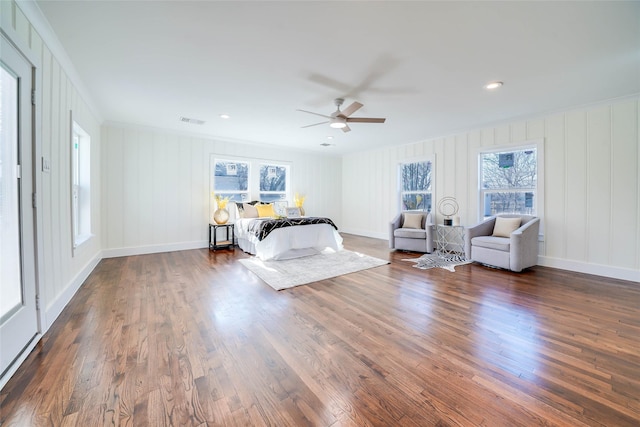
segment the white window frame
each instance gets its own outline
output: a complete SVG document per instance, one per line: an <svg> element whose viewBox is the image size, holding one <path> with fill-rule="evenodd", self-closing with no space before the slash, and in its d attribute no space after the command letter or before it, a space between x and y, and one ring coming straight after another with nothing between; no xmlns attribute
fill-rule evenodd
<svg viewBox="0 0 640 427"><path fill-rule="evenodd" d="M71 138L70 148L71 156L71 209L72 247L74 254L77 249L86 242L90 240L93 235L91 229L91 136L73 119L73 115L71 112L71 130L70 134Z"/></svg>
<svg viewBox="0 0 640 427"><path fill-rule="evenodd" d="M530 214L541 218L544 211L544 139L537 139L522 142L518 144L497 146L493 147L483 147L478 149L477 157L478 165L478 174L477 178L478 184L478 222L490 216L485 215L485 208L484 203L486 194L504 192L534 192L534 199L533 212L530 213L522 212L522 214ZM515 188L493 189L484 189L482 185L482 176L483 172L482 155L493 153L507 153L517 151L521 151L534 148L536 152L537 171L536 176L536 188Z"/></svg>
<svg viewBox="0 0 640 427"><path fill-rule="evenodd" d="M227 157L214 157L213 160L211 174L211 192L224 198L232 194L241 194L241 200L239 201L234 200L233 202L247 202L251 200L251 176L253 168L251 162L246 159L233 158ZM228 191L219 191L215 190L215 170L216 166L219 162L238 163L243 163L248 165L248 177L247 190L245 191L234 190ZM215 202L212 208L215 209Z"/></svg>
<svg viewBox="0 0 640 427"><path fill-rule="evenodd" d="M290 180L291 182L291 168L289 164L279 162L261 161L257 169L257 173L258 181L257 185L258 195L258 200L262 194L270 194L279 195L279 201L290 201L291 199ZM285 191L262 191L260 188L260 178L261 170L263 166L272 167L276 167L285 168L286 172L285 185Z"/></svg>
<svg viewBox="0 0 640 427"><path fill-rule="evenodd" d="M397 168L397 192L398 196L397 205L400 211L404 211L403 200L403 195L408 194L431 194L431 209L423 209L427 212L432 212L434 208L435 198L435 161L434 157L425 157L427 158L412 159L399 162ZM430 184L430 190L404 191L402 171L404 165L415 163L431 163L430 172L431 179Z"/></svg>

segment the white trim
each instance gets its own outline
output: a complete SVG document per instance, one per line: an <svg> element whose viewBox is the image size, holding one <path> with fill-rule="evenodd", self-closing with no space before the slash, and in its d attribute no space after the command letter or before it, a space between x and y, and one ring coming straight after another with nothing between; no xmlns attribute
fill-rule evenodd
<svg viewBox="0 0 640 427"><path fill-rule="evenodd" d="M169 244L153 245L137 247L129 247L108 249L102 250L102 258L109 258L139 255L189 250L208 248L210 244L206 241L194 241L192 242L185 242Z"/></svg>
<svg viewBox="0 0 640 427"><path fill-rule="evenodd" d="M85 266L73 279L67 286L65 289L44 311L43 318L42 333L46 332L70 302L76 293L98 264L102 259L99 253L93 259L88 262Z"/></svg>
<svg viewBox="0 0 640 427"><path fill-rule="evenodd" d="M76 69L59 39L41 10L38 6L36 1L22 0L15 0L16 5L20 8L34 29L39 35L44 43L63 69L83 100L87 105L99 123L103 121L101 112L93 101L89 91L82 81Z"/></svg>
<svg viewBox="0 0 640 427"><path fill-rule="evenodd" d="M640 270L636 270L591 263L580 261L569 260L543 256L538 256L538 265L583 273L611 278L636 282L640 282Z"/></svg>
<svg viewBox="0 0 640 427"><path fill-rule="evenodd" d="M373 238L380 239L389 241L388 240L390 236L386 233L371 232L370 230L366 230L348 229L343 228L338 232L342 233Z"/></svg>
<svg viewBox="0 0 640 427"><path fill-rule="evenodd" d="M43 335L41 333L37 333L32 340L24 349L21 353L12 363L0 379L0 391L6 385L11 378L18 370L42 338Z"/></svg>

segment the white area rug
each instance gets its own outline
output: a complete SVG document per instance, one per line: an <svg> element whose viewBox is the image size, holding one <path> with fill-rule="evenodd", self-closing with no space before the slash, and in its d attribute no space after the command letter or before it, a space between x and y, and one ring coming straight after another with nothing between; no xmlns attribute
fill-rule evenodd
<svg viewBox="0 0 640 427"><path fill-rule="evenodd" d="M323 253L307 257L277 261L263 261L258 258L242 259L238 261L277 291L351 273L384 265L390 263L388 261L346 250L330 253Z"/></svg>
<svg viewBox="0 0 640 427"><path fill-rule="evenodd" d="M455 266L467 264L473 262L465 259L464 256L456 255L442 255L435 253L432 254L426 254L418 258L408 259L404 259L401 261L407 261L417 263L413 267L421 269L428 269L436 267L442 268L455 273Z"/></svg>

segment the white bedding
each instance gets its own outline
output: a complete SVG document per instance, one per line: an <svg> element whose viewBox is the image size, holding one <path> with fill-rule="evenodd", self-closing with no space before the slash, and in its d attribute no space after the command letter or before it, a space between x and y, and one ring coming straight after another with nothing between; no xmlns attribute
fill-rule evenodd
<svg viewBox="0 0 640 427"><path fill-rule="evenodd" d="M260 219L250 218L236 219L235 226L235 231L239 247L246 252L253 254L263 260L278 260L296 258L315 254L327 249L338 251L343 249L342 243L343 239L331 224L319 224L301 225L279 228L274 230L261 241L252 233L247 232L249 223Z"/></svg>

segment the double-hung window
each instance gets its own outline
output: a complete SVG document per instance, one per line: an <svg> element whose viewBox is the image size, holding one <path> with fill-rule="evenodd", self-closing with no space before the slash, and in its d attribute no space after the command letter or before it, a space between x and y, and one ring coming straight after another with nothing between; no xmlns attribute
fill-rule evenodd
<svg viewBox="0 0 640 427"><path fill-rule="evenodd" d="M480 201L481 217L487 217L502 213L511 213L537 215L539 172L538 164L539 150L536 144L515 149L480 152L479 157L480 187Z"/></svg>
<svg viewBox="0 0 640 427"><path fill-rule="evenodd" d="M266 203L287 200L289 188L289 165L280 165L269 163L260 164L259 171L259 200Z"/></svg>
<svg viewBox="0 0 640 427"><path fill-rule="evenodd" d="M91 139L88 133L83 130L78 123L72 120L71 133L71 162L72 166L71 177L72 207L72 216L73 248L76 248L91 237L91 222L90 167L90 145Z"/></svg>
<svg viewBox="0 0 640 427"><path fill-rule="evenodd" d="M431 211L432 207L432 162L428 160L408 163L403 163L399 165L400 200L402 211L409 210L416 210Z"/></svg>
<svg viewBox="0 0 640 427"><path fill-rule="evenodd" d="M228 198L230 201L237 202L249 201L249 184L250 166L249 162L234 160L215 159L213 190L215 194L223 198Z"/></svg>

